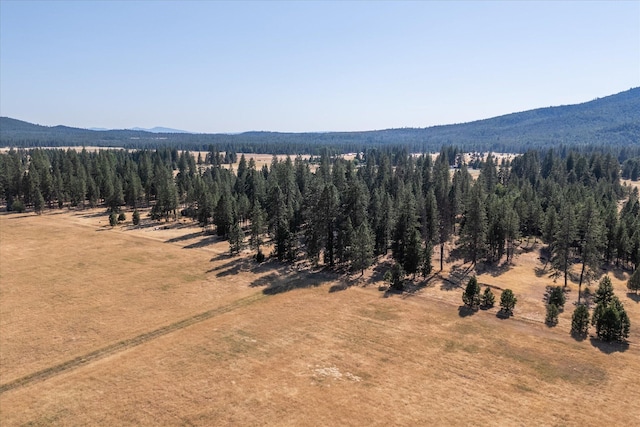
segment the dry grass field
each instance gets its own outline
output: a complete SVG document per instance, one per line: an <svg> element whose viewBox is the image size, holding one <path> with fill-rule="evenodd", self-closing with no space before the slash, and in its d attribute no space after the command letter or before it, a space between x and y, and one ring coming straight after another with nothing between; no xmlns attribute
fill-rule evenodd
<svg viewBox="0 0 640 427"><path fill-rule="evenodd" d="M556 328L544 326L544 287L553 284L535 246L519 255L512 266L489 270L477 276L480 283L514 290L519 302L511 319L498 319L496 308L469 315L460 310L464 265L448 263L441 276L419 285L412 293L392 294L380 290L379 271L371 269L362 279L289 267L271 261L257 267L247 255L227 257L228 244L187 223L150 223L135 229L128 225L109 228L106 214L101 209L0 216L0 425L8 425L549 425L637 425L640 418L640 303L623 288L627 273L611 272L614 285L630 316L632 325L629 347L603 345L595 340L576 341L567 333L578 285L571 283L567 306Z"/></svg>

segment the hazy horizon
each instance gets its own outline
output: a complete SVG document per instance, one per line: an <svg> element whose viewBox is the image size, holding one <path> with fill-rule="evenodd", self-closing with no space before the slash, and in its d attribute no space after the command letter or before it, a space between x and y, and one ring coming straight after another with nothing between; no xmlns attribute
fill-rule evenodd
<svg viewBox="0 0 640 427"><path fill-rule="evenodd" d="M413 2L409 3L365 2L238 2L25 2L0 1L0 115L43 125L116 129L165 127L197 133L236 133L250 131L297 132L360 131L395 128L418 128L468 122L537 108L582 103L640 86L640 2Z"/></svg>

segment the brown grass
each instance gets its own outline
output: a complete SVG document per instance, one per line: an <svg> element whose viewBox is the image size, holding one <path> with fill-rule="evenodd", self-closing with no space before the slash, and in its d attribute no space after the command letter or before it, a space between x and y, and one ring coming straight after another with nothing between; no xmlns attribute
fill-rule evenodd
<svg viewBox="0 0 640 427"><path fill-rule="evenodd" d="M611 278L632 320L631 344L627 349L572 339L567 332L577 285L572 282L567 307L555 329L544 327L543 289L553 281L534 270L543 267L535 249L517 256L514 267L486 270L478 280L498 288L511 287L519 298L513 319L497 319L495 309L466 316L458 311L463 277L455 274L468 266L447 264L442 276L453 279L453 285L436 277L415 293L400 295L381 292L370 271L363 279L339 277L329 273L301 271L271 262L256 267L247 257L226 257L227 245L187 224L154 224L134 230L127 225L110 229L102 211L63 211L41 215L0 215L0 386L50 368L50 376L32 379L0 394L1 425L415 425L591 425L606 422L612 425L633 425L640 411L637 371L640 366L640 305L627 296L622 284L627 274L618 272ZM53 369L76 359L80 362L59 370ZM98 357L82 359L104 349Z"/></svg>

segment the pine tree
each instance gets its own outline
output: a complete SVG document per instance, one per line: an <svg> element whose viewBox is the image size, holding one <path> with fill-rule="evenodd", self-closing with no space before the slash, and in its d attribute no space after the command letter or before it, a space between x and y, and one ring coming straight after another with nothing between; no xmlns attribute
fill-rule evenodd
<svg viewBox="0 0 640 427"><path fill-rule="evenodd" d="M635 272L630 277L627 282L627 288L632 291L635 291L636 296L638 294L638 290L640 290L640 269L636 268Z"/></svg>
<svg viewBox="0 0 640 427"><path fill-rule="evenodd" d="M263 242L262 237L265 230L265 214L258 199L254 203L251 213L251 227L250 244L252 248L256 250L256 253L260 253L260 248Z"/></svg>
<svg viewBox="0 0 640 427"><path fill-rule="evenodd" d="M614 295L613 286L609 276L604 276L601 280L594 296L593 300L595 304L604 304L605 306L609 304Z"/></svg>
<svg viewBox="0 0 640 427"><path fill-rule="evenodd" d="M34 210L37 214L41 214L45 203L44 198L41 193L39 189L36 189L35 195L34 198Z"/></svg>
<svg viewBox="0 0 640 427"><path fill-rule="evenodd" d="M552 303L546 305L546 312L545 323L549 326L553 326L557 325L558 321L559 310L558 306Z"/></svg>
<svg viewBox="0 0 640 427"><path fill-rule="evenodd" d="M566 202L561 209L560 216L557 228L554 234L554 239L551 248L551 262L557 276L563 273L564 277L564 286L566 287L568 283L568 277L570 268L572 264L572 247L577 235L575 216L573 208L570 202Z"/></svg>
<svg viewBox="0 0 640 427"><path fill-rule="evenodd" d="M578 230L579 230L579 239L582 258L582 267L579 281L578 298L578 303L580 303L580 294L584 276L586 271L594 272L599 268L601 259L601 251L603 236L603 228L599 210L596 205L592 197L588 197L582 209Z"/></svg>
<svg viewBox="0 0 640 427"><path fill-rule="evenodd" d="M423 278L425 278L430 275L433 269L432 265L433 245L431 241L426 241L424 246L422 255L421 260L421 267L420 271Z"/></svg>
<svg viewBox="0 0 640 427"><path fill-rule="evenodd" d="M566 302L566 299L563 288L560 286L551 287L547 300L548 305L555 305L559 310L563 309Z"/></svg>
<svg viewBox="0 0 640 427"><path fill-rule="evenodd" d="M605 341L618 341L623 342L628 338L630 326L629 318L622 304L614 294L607 304L604 299L596 306L592 318L591 324L595 327L597 337Z"/></svg>
<svg viewBox="0 0 640 427"><path fill-rule="evenodd" d="M237 220L234 220L230 227L229 231L229 235L230 251L231 255L237 254L242 250L244 239L244 233Z"/></svg>
<svg viewBox="0 0 640 427"><path fill-rule="evenodd" d="M493 293L489 287L487 286L482 296L481 303L482 307L486 308L487 309L493 307L495 303L495 297Z"/></svg>
<svg viewBox="0 0 640 427"><path fill-rule="evenodd" d="M480 287L475 276L472 276L469 280L462 296L463 303L470 309L475 309L479 306L481 298L480 297Z"/></svg>
<svg viewBox="0 0 640 427"><path fill-rule="evenodd" d="M362 275L364 274L364 270L372 264L373 260L373 247L374 243L371 231L368 225L367 221L363 221L355 231L353 243L353 251L351 261L351 266L352 270L360 270Z"/></svg>
<svg viewBox="0 0 640 427"><path fill-rule="evenodd" d="M440 271L443 271L444 255L444 244L448 241L452 231L453 225L453 215L454 215L449 197L451 186L449 171L449 164L446 153L443 150L436 159L433 170L434 192L438 208L439 239L440 249Z"/></svg>
<svg viewBox="0 0 640 427"><path fill-rule="evenodd" d="M584 304L578 304L572 316L571 334L577 337L583 338L587 336L589 325L589 315L587 306Z"/></svg>
<svg viewBox="0 0 640 427"><path fill-rule="evenodd" d="M501 294L500 305L502 310L507 316L511 315L516 304L517 303L517 299L513 293L513 291L509 289L505 289Z"/></svg>
<svg viewBox="0 0 640 427"><path fill-rule="evenodd" d="M487 223L486 212L482 187L482 183L476 182L471 191L469 199L466 205L466 210L464 218L464 224L461 231L460 240L460 244L467 258L475 265L478 260L484 255L487 230Z"/></svg>

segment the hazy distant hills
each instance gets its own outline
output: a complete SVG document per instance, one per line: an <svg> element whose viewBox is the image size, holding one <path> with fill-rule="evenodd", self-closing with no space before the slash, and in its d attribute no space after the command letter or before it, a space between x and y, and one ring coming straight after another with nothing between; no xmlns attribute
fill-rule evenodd
<svg viewBox="0 0 640 427"><path fill-rule="evenodd" d="M129 129L132 130L137 131L141 131L153 133L181 133L179 134L186 133L192 133L192 132L181 130L163 127L155 127L148 129L136 127Z"/></svg>
<svg viewBox="0 0 640 427"><path fill-rule="evenodd" d="M436 151L443 145L458 145L467 149L502 151L523 151L530 148L564 145L570 146L591 144L621 146L640 143L640 88L635 88L624 92L580 104L542 108L467 123L421 128L408 128L358 132L303 133L251 132L236 134L193 134L167 128L119 130L91 130L60 126L46 127L6 117L0 117L0 146L43 146L84 145L136 147L154 147L167 144L190 149L205 148L210 144L217 145L221 151L230 148L240 152L313 152L319 145L329 145L343 151L356 151L366 147L390 144L404 144L412 151Z"/></svg>

